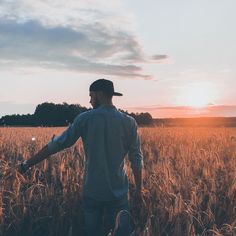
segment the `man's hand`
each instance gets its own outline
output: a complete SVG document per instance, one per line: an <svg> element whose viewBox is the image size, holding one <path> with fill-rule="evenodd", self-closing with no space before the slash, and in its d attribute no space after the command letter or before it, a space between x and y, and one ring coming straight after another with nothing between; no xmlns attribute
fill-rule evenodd
<svg viewBox="0 0 236 236"><path fill-rule="evenodd" d="M16 170L21 174L23 174L27 172L29 168L29 166L27 162L28 161L25 161L23 162L18 165L17 166Z"/></svg>
<svg viewBox="0 0 236 236"><path fill-rule="evenodd" d="M5 170L2 170L2 173L0 175L1 179L8 180L14 179L20 175L24 174L29 168L28 163L27 165L27 161L23 161L25 162L22 162L14 167L5 167Z"/></svg>
<svg viewBox="0 0 236 236"><path fill-rule="evenodd" d="M10 168L6 170L4 175L6 179L11 178L16 175L16 171L19 175L19 172L21 175L28 171L28 169L38 163L47 158L50 154L49 150L48 149L46 144L38 153L37 153L32 157L30 159L26 160L18 165L14 168Z"/></svg>
<svg viewBox="0 0 236 236"><path fill-rule="evenodd" d="M24 173L26 173L22 171L21 164L20 164L15 167L11 167L5 170L3 177L2 175L3 179L3 180L7 181L14 180L17 178L19 179L23 179L25 178L21 175Z"/></svg>
<svg viewBox="0 0 236 236"><path fill-rule="evenodd" d="M143 189L141 190L136 190L133 196L133 202L132 207L134 210L133 214L135 219L137 231L141 233L145 228L147 223L148 215L148 207L145 200L146 199L145 195L146 196L147 191Z"/></svg>

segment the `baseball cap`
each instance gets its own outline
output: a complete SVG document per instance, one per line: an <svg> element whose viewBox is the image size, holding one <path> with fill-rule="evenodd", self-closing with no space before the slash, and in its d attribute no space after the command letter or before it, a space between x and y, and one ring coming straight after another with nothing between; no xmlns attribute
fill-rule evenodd
<svg viewBox="0 0 236 236"><path fill-rule="evenodd" d="M112 81L104 79L99 79L95 81L90 85L89 91L101 91L110 95L117 96L123 96L123 94L119 93L114 91L114 86Z"/></svg>

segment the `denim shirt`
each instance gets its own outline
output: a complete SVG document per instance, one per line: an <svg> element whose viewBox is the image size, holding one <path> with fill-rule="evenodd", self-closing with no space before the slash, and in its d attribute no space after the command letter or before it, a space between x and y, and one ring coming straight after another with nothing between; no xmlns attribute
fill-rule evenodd
<svg viewBox="0 0 236 236"><path fill-rule="evenodd" d="M131 168L141 169L143 165L142 154L140 147L140 140L137 131L137 122L130 116L117 110L115 106L109 105L101 105L98 108L82 113L76 117L74 121L61 135L56 137L47 144L51 155L55 153L71 146L81 137L82 139L86 158L85 165L83 195L101 201L107 201L121 198L127 195L128 191L128 180L124 168L124 158L128 153L128 158L131 164Z"/></svg>

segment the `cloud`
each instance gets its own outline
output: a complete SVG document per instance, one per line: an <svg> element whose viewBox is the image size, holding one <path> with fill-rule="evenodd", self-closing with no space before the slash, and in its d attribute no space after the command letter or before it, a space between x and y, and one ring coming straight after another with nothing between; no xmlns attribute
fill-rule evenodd
<svg viewBox="0 0 236 236"><path fill-rule="evenodd" d="M151 58L152 60L157 61L165 61L169 58L168 55L161 55L155 54L157 55L153 55Z"/></svg>
<svg viewBox="0 0 236 236"><path fill-rule="evenodd" d="M142 67L136 64L147 62L145 53L137 38L125 28L124 20L122 18L121 10L116 12L112 11L114 4L120 9L119 1L114 1L113 5L106 4L105 1L99 1L98 8L91 8L88 1L74 1L70 0L67 4L61 1L46 1L48 0L33 2L28 0L6 1L1 0L0 3L0 58L1 66L8 64L21 66L26 65L33 66L37 65L50 68L54 68L74 70L80 72L91 73L149 79L152 76L143 74ZM155 60L163 60L165 55L155 55L151 58Z"/></svg>
<svg viewBox="0 0 236 236"><path fill-rule="evenodd" d="M119 0L114 0L109 2L105 0L67 0L66 5L64 0L39 0L35 1L27 0L0 0L0 17L7 19L12 19L23 22L23 21L34 20L39 21L45 25L57 26L59 25L78 26L84 23L91 24L91 22L98 22L102 23L115 25L117 23L120 27L121 23L123 28L126 24L123 19L127 19L127 13L122 5L122 2Z"/></svg>

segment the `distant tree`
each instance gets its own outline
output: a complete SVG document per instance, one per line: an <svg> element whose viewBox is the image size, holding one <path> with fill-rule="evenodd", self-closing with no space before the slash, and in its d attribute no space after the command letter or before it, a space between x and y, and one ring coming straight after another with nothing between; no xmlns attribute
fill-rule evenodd
<svg viewBox="0 0 236 236"><path fill-rule="evenodd" d="M15 115L9 115L3 116L0 120L0 125L5 126L5 125L14 126L34 126L35 123L34 116L29 114L25 115L13 114Z"/></svg>
<svg viewBox="0 0 236 236"><path fill-rule="evenodd" d="M37 125L48 126L64 126L69 124L67 123L72 123L75 117L79 114L83 112L89 110L86 108L76 104L69 105L66 103L61 104L47 103L43 103L39 105L38 105L35 110L34 115Z"/></svg>
<svg viewBox="0 0 236 236"><path fill-rule="evenodd" d="M140 125L153 125L154 123L154 121L150 113L146 112L147 113L130 113L127 111L126 111L119 109L119 111L123 112L131 116L135 119L139 126Z"/></svg>
<svg viewBox="0 0 236 236"><path fill-rule="evenodd" d="M37 105L34 114L30 115L31 114L23 115L9 115L5 116L0 119L0 125L19 126L66 126L70 123L72 123L76 116L81 113L90 110L78 104L72 104L70 105L66 103L61 104L57 104L45 102L41 104ZM151 125L153 122L152 116L148 113L133 113L129 114L128 111L119 110L125 113L132 116L137 122L140 125Z"/></svg>

